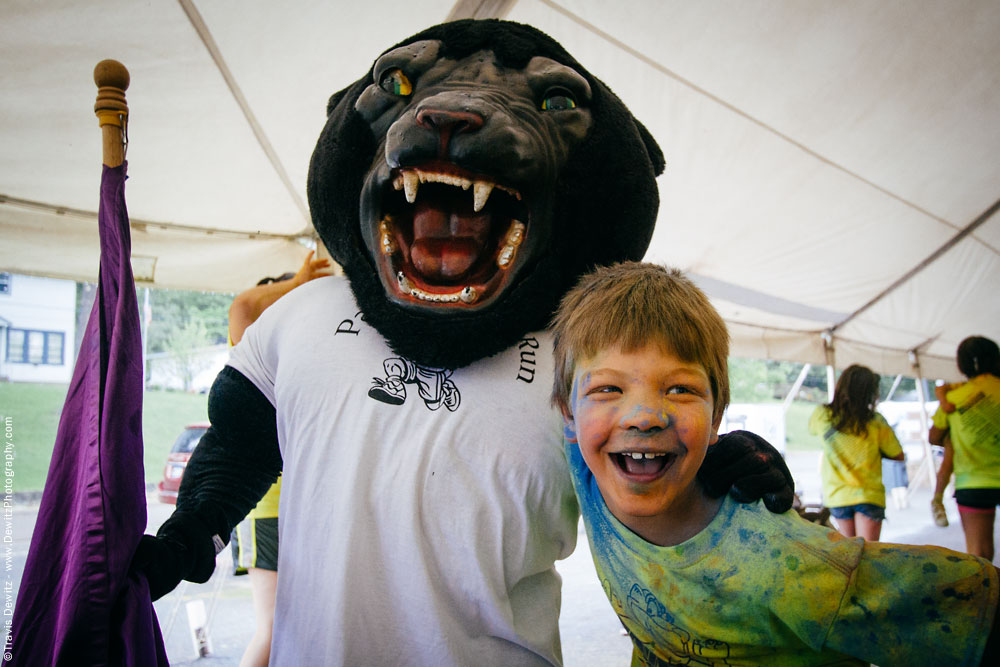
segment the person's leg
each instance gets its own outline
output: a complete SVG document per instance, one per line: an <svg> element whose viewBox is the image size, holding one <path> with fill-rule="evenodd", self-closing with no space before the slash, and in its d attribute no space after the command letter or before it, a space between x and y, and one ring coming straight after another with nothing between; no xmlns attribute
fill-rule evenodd
<svg viewBox="0 0 1000 667"><path fill-rule="evenodd" d="M878 541L880 536L882 521L873 519L858 511L855 515L856 534L868 541Z"/></svg>
<svg viewBox="0 0 1000 667"><path fill-rule="evenodd" d="M934 492L931 503L932 516L937 526L942 527L948 527L948 522L947 515L943 505L943 494L950 480L953 470L953 450L951 445L950 438L946 437L944 443L944 456L941 465L936 474L936 479Z"/></svg>
<svg viewBox="0 0 1000 667"><path fill-rule="evenodd" d="M855 513L853 506L841 506L828 508L831 516L834 520L837 528L840 533L847 537L855 537L855 523L854 519Z"/></svg>
<svg viewBox="0 0 1000 667"><path fill-rule="evenodd" d="M838 529L845 537L854 537L856 534L855 517L848 518L835 518Z"/></svg>
<svg viewBox="0 0 1000 667"><path fill-rule="evenodd" d="M258 568L250 568L248 572L250 581L255 618L255 631L240 662L240 667L267 667L269 660L277 580L277 571Z"/></svg>
<svg viewBox="0 0 1000 667"><path fill-rule="evenodd" d="M965 536L967 552L987 559L992 562L994 554L994 543L993 539L995 515L995 508L989 509L976 508L959 505L959 512Z"/></svg>

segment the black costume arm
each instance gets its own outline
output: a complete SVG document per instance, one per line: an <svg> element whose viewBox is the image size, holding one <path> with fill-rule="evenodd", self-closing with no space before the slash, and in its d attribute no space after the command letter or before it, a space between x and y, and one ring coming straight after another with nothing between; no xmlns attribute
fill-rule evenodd
<svg viewBox="0 0 1000 667"><path fill-rule="evenodd" d="M720 436L717 442L709 447L704 461L698 472L698 478L710 496L719 497L728 492L737 502L755 502L762 498L767 508L774 513L782 513L791 508L794 497L794 481L781 453L760 436L747 431L734 431Z"/></svg>
<svg viewBox="0 0 1000 667"><path fill-rule="evenodd" d="M147 575L153 600L172 590L183 578L198 583L206 582L214 570L216 552L227 542L231 531L261 499L280 474L282 466L277 437L275 409L261 392L241 373L227 366L221 372L212 386L208 402L209 417L212 425L203 436L187 465L179 492L176 510L158 530L156 537L142 536L131 566Z"/></svg>

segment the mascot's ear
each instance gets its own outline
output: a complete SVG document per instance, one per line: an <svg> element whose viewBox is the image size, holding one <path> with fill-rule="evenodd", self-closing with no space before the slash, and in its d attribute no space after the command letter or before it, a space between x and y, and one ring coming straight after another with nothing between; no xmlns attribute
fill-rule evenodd
<svg viewBox="0 0 1000 667"><path fill-rule="evenodd" d="M329 97L327 108L327 119L311 158L307 183L307 193L314 226L334 260L346 268L348 264L367 261L360 230L358 198L366 172L375 150L375 140L368 126L354 109L354 103L368 84L371 77L367 76Z"/></svg>
<svg viewBox="0 0 1000 667"><path fill-rule="evenodd" d="M329 99L326 109L327 117L331 114L346 94L350 91L352 87L348 87L333 94Z"/></svg>
<svg viewBox="0 0 1000 667"><path fill-rule="evenodd" d="M659 146L648 130L644 126L640 121L634 120L636 126L642 141L645 146L654 171L654 176L658 176L663 173L665 166L665 159Z"/></svg>

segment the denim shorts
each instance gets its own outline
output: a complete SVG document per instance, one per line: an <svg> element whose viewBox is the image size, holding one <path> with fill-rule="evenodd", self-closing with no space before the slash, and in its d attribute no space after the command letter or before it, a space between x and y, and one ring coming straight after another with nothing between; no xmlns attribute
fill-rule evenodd
<svg viewBox="0 0 1000 667"><path fill-rule="evenodd" d="M838 519L853 519L856 512L862 514L874 521L882 521L885 517L885 508L871 503L863 503L854 505L829 508L832 516Z"/></svg>

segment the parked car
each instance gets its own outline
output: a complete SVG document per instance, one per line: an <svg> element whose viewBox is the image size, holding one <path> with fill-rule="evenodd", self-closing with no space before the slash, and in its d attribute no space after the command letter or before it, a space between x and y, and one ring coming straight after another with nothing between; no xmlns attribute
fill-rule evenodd
<svg viewBox="0 0 1000 667"><path fill-rule="evenodd" d="M209 423L196 423L188 425L178 437L171 448L164 470L163 479L157 485L158 498L161 503L176 504L179 487L188 461L195 448L208 428Z"/></svg>

